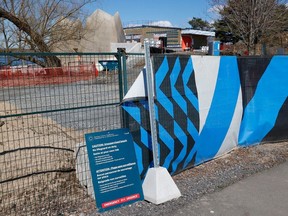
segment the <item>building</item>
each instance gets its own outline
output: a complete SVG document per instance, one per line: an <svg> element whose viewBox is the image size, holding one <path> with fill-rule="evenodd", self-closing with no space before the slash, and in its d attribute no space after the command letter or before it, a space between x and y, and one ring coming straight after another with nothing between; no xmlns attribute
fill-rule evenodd
<svg viewBox="0 0 288 216"><path fill-rule="evenodd" d="M209 43L213 41L215 37L215 32L198 30L190 29L185 29L181 31L181 35L182 41L181 46L183 50L187 50L192 49L199 50L203 48L201 47L207 47Z"/></svg>
<svg viewBox="0 0 288 216"><path fill-rule="evenodd" d="M215 37L215 32L208 31L204 31L189 29L182 29L177 27L173 27L150 25L137 25L133 26L129 26L124 28L125 37L127 42L140 42L143 46L144 39L147 38L152 39L158 42L158 46L164 48L180 51L180 50L184 51L193 50L191 49L201 50L202 47L207 47L210 41L213 41Z"/></svg>
<svg viewBox="0 0 288 216"><path fill-rule="evenodd" d="M154 39L152 40L159 41L159 47L163 47L171 49L181 49L181 28L173 27L156 26L152 25L139 25L137 26L133 26L124 28L125 37L127 42L139 42L143 45L145 38Z"/></svg>

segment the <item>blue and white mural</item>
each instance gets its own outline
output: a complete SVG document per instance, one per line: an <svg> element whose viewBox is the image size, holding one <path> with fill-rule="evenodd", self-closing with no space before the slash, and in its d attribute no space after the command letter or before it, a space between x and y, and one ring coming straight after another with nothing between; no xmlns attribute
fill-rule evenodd
<svg viewBox="0 0 288 216"><path fill-rule="evenodd" d="M244 94L244 104L243 102L244 111L239 138L239 145L246 146L257 144L261 142L287 140L288 138L288 103L287 99L288 93L288 56L276 56L272 58L257 58L251 59L247 58L239 59L239 68L241 76L242 89Z"/></svg>
<svg viewBox="0 0 288 216"><path fill-rule="evenodd" d="M240 145L251 145L276 136L280 128L284 125L288 130L288 122L277 121L280 114L288 120L287 84L288 78L288 57L274 57L272 60L268 58L260 61L260 58L238 58L234 56L219 57L215 56L191 56L155 55L152 59L154 74L155 107L158 137L158 143L160 151L160 165L168 169L171 175L204 162L210 160L231 150L238 145L238 140ZM130 130L133 135L141 177L143 178L149 166L153 165L152 156L149 115L146 95L144 70L139 76L124 99L122 106L128 117ZM282 133L283 138L288 138L287 133ZM278 130L272 132L276 125ZM254 65L259 63L259 67Z"/></svg>

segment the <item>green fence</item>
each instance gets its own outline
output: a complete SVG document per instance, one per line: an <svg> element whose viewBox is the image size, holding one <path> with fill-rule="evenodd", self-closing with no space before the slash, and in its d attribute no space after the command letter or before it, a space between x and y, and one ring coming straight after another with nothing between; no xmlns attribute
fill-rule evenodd
<svg viewBox="0 0 288 216"><path fill-rule="evenodd" d="M83 150L85 133L120 128L125 126L125 118L121 112L119 104L130 86L144 66L144 54L128 54L121 50L115 53L0 53L0 175L0 215L67 215L95 211L95 202L90 193L92 185L87 183L89 176L85 170L88 163L82 159L78 161L78 156Z"/></svg>

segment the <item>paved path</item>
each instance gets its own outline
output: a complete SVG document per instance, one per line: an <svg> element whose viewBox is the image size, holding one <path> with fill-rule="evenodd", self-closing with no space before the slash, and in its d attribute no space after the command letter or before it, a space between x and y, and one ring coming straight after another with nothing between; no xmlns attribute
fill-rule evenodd
<svg viewBox="0 0 288 216"><path fill-rule="evenodd" d="M228 187L218 192L211 194L205 196L188 206L176 212L175 215L209 216L288 216L288 162L285 163L247 178Z"/></svg>

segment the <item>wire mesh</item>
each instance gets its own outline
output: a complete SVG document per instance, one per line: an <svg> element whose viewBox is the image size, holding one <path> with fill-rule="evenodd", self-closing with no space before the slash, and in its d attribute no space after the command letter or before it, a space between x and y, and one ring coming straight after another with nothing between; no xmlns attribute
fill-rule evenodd
<svg viewBox="0 0 288 216"><path fill-rule="evenodd" d="M127 90L144 66L144 56L140 54L125 54L119 53L23 53L0 53L0 188L0 215L65 215L90 212L96 210L84 138L85 133L114 129L123 127L123 118L119 104ZM106 62L112 61L115 67L109 67L102 64Z"/></svg>

